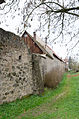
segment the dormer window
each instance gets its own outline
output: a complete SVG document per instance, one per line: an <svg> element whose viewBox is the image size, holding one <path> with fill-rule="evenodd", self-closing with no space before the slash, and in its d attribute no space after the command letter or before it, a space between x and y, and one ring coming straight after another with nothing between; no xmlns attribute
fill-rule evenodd
<svg viewBox="0 0 79 119"><path fill-rule="evenodd" d="M27 34L24 34L24 38L28 37L27 36Z"/></svg>

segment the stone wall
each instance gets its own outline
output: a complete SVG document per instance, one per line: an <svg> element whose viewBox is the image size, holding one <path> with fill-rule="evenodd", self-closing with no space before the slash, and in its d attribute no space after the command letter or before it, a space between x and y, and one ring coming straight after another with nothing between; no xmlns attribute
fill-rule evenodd
<svg viewBox="0 0 79 119"><path fill-rule="evenodd" d="M0 104L4 103L5 102L10 102L22 97L26 95L32 94L34 93L38 94L42 91L39 90L43 89L41 87L41 78L39 68L38 62L39 60L36 62L33 57L29 50L28 50L27 46L22 39L14 34L13 34L9 32L3 31L5 30L0 29ZM40 77L40 81L39 79Z"/></svg>
<svg viewBox="0 0 79 119"><path fill-rule="evenodd" d="M39 84L37 83L33 83L36 85L33 90L35 90L36 93L36 91L38 92L42 92L43 90L44 85L47 87L52 88L56 88L62 79L63 75L63 74L65 71L65 63L61 61L55 57L52 57L55 59L52 59L45 55L44 58L42 54L33 54L33 59L31 60L35 61L33 63L34 67L33 65L33 71L32 69L33 73L33 78L34 82L38 82L40 83ZM42 88L40 87L42 84ZM39 82L39 81L39 80L41 81ZM41 80L40 79L41 79L43 80Z"/></svg>
<svg viewBox="0 0 79 119"><path fill-rule="evenodd" d="M56 88L57 86L60 82L62 80L63 74L65 71L65 63L61 61L55 57L53 58L55 59L52 59L46 56L46 59L42 58L41 59L41 67L45 70L43 71L44 73L44 79L43 77L44 81L44 85L51 88Z"/></svg>
<svg viewBox="0 0 79 119"><path fill-rule="evenodd" d="M40 67L41 61L41 55L37 54L32 54L32 74L33 78L32 78L34 86L33 87L33 93L36 94L41 94L44 90L44 86L43 77L41 76L45 76L41 73L41 68L43 67Z"/></svg>
<svg viewBox="0 0 79 119"><path fill-rule="evenodd" d="M10 102L16 100L17 98L21 98L24 96L31 94L39 94L43 92L44 90L44 84L45 84L50 87L56 87L59 82L60 82L62 78L59 74L63 74L64 70L64 63L59 60L58 59L54 57L53 61L50 57L44 56L46 54L31 54L30 49L28 49L28 48L23 39L22 39L16 35L12 33L4 31L3 29L0 29L0 104L4 103L5 102ZM57 75L53 75L56 73L57 71ZM46 82L47 81L49 82Z"/></svg>

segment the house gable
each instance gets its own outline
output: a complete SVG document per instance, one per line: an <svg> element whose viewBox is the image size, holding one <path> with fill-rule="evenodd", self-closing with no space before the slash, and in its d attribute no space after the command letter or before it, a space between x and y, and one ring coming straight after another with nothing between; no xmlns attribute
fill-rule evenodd
<svg viewBox="0 0 79 119"><path fill-rule="evenodd" d="M24 40L24 41L30 50L32 54L33 53L46 54L49 58L53 59L53 58L43 46L36 40L35 39L35 38L30 35L27 31L25 31L22 36L22 37Z"/></svg>
<svg viewBox="0 0 79 119"><path fill-rule="evenodd" d="M36 53L43 54L44 52L42 50L37 44L34 40L32 36L28 33L27 34L26 30L22 36L24 40L24 41L28 47L30 49L31 53Z"/></svg>

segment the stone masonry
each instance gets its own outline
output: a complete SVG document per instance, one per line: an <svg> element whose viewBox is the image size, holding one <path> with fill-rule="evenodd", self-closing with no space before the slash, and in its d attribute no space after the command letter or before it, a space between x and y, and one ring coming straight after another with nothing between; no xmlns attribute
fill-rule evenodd
<svg viewBox="0 0 79 119"><path fill-rule="evenodd" d="M32 78L34 86L33 87L33 93L35 94L39 94L40 95L44 90L44 82L43 81L41 67L40 66L42 57L41 59L41 55L36 54L32 54L32 74L33 78Z"/></svg>
<svg viewBox="0 0 79 119"><path fill-rule="evenodd" d="M39 58L38 57L35 61L34 57L36 57L32 54L30 52L27 47L27 46L21 38L12 33L4 31L3 29L0 29L0 104L1 104L5 102L10 102L16 100L17 98L21 98L26 95L33 94L38 94L42 91L44 87L43 86L40 72L39 65L37 65L39 60L38 60ZM39 71L36 71L37 70Z"/></svg>
<svg viewBox="0 0 79 119"><path fill-rule="evenodd" d="M17 98L19 99L23 97L24 96L32 94L38 94L40 95L44 90L44 85L49 87L51 88L55 88L61 80L64 72L64 63L55 57L52 59L45 54L35 53L31 53L31 51L23 38L21 38L18 36L10 32L8 32L0 28L0 104L2 104L6 102L10 102L16 100ZM53 57L53 52L52 55ZM56 73L56 77L55 75Z"/></svg>

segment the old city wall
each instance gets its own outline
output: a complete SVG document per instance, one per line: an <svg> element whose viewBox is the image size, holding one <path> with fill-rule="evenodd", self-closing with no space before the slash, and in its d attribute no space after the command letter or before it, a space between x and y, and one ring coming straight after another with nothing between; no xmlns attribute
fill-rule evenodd
<svg viewBox="0 0 79 119"><path fill-rule="evenodd" d="M32 78L34 86L33 87L33 94L39 94L40 95L43 91L44 93L44 80L43 82L44 76L43 78L44 75L42 71L44 71L44 69L42 69L43 65L42 66L41 60L42 58L40 54L37 54L33 53L32 56L32 63L33 61L32 66L32 75L33 77Z"/></svg>
<svg viewBox="0 0 79 119"><path fill-rule="evenodd" d="M44 85L51 88L56 88L58 84L59 84L62 79L63 74L65 71L65 64L61 61L58 59L54 57L53 61L51 58L47 57L45 58L47 59L42 58L43 61L42 62L41 60L44 71Z"/></svg>
<svg viewBox="0 0 79 119"><path fill-rule="evenodd" d="M36 53L31 54L31 53L27 46L21 38L12 33L4 31L5 30L0 29L0 104L4 103L5 102L10 102L16 100L17 98L21 98L24 96L31 94L39 94L43 92L44 90L44 85L49 86L47 87L55 88L58 84L61 81L64 70L64 63L57 59L55 56L53 60L47 56L45 57L44 57L40 54L34 54Z"/></svg>
<svg viewBox="0 0 79 119"><path fill-rule="evenodd" d="M5 30L0 29L0 104L1 104L5 102L10 102L16 100L18 98L22 98L23 96L35 93L38 94L40 91L41 86L42 86L40 81L38 76L40 76L40 72L38 73L37 71L37 73L33 70L35 69L39 70L39 66L37 67L35 63L34 64L35 60L33 60L33 56L32 55L28 50L27 46L25 45L23 40L19 37L9 32L3 31ZM36 81L36 77L34 78L34 73L36 73L37 78L38 77Z"/></svg>

